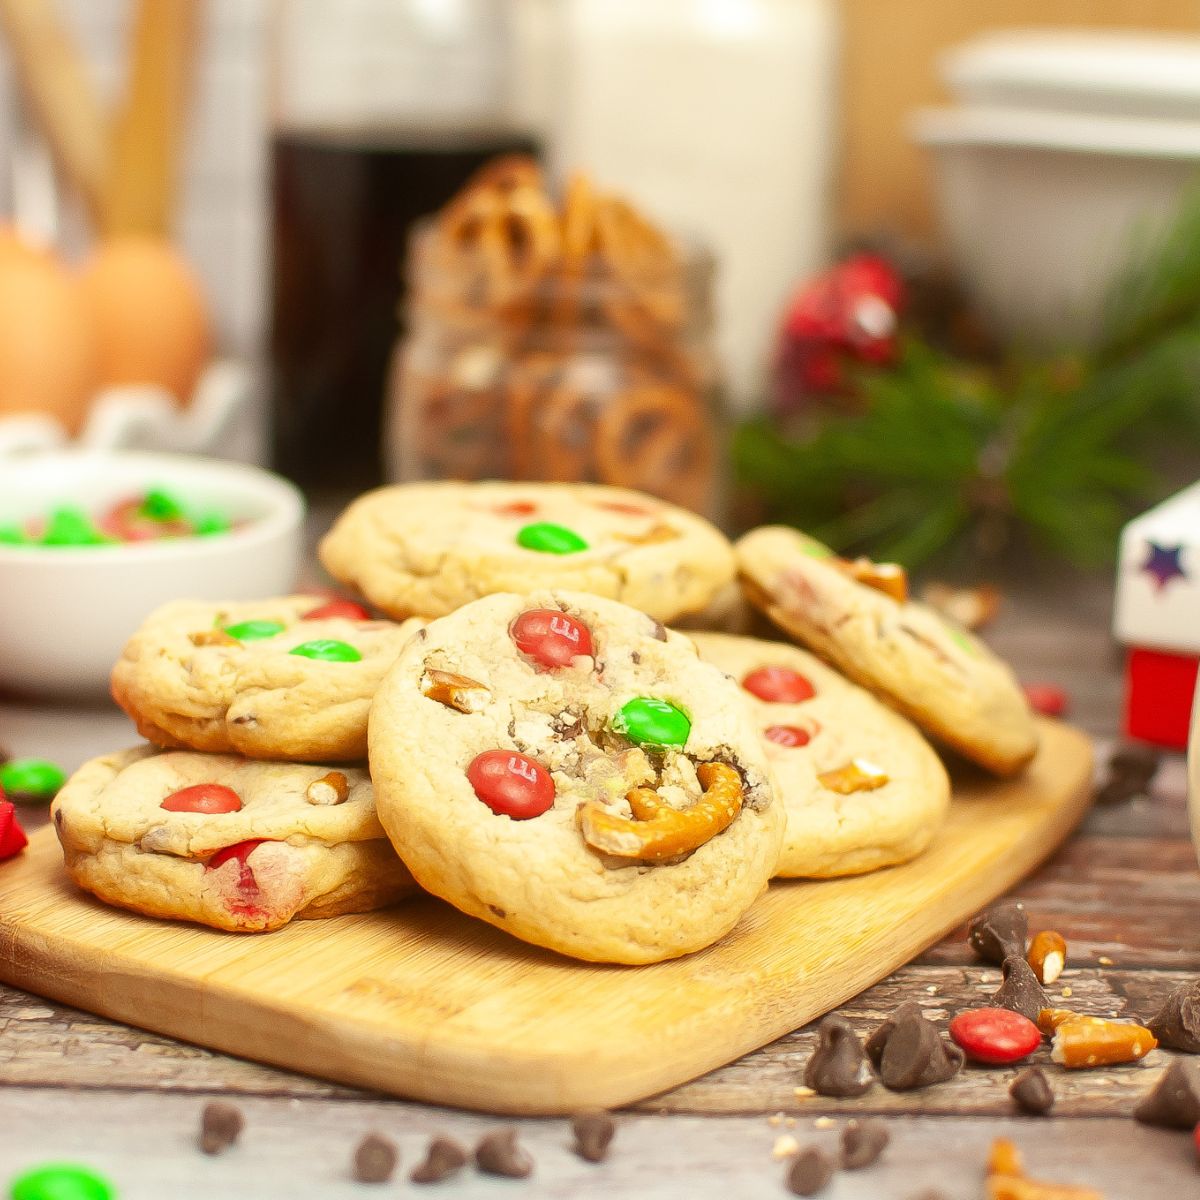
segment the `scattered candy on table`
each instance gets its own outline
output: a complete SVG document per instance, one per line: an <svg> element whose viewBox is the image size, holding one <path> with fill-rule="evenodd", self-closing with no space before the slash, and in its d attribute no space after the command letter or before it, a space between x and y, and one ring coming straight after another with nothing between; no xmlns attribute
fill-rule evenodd
<svg viewBox="0 0 1200 1200"><path fill-rule="evenodd" d="M12 1181L10 1188L10 1200L116 1200L117 1194L112 1185L99 1174L86 1167L73 1164L46 1164L27 1171Z"/></svg>
<svg viewBox="0 0 1200 1200"><path fill-rule="evenodd" d="M21 758L0 762L0 788L11 802L32 805L50 803L66 780L65 772L55 764L47 760L32 758Z"/></svg>
<svg viewBox="0 0 1200 1200"><path fill-rule="evenodd" d="M1036 1024L1020 1014L1007 1009L995 1008L982 1008L961 1013L950 1022L949 1031L953 1040L972 1061L989 1065L1002 1065L1019 1061L1038 1049L1042 1041L1041 1033Z"/></svg>
<svg viewBox="0 0 1200 1200"><path fill-rule="evenodd" d="M13 802L3 799L3 792L0 790L0 862L13 857L28 845L28 840L16 817Z"/></svg>

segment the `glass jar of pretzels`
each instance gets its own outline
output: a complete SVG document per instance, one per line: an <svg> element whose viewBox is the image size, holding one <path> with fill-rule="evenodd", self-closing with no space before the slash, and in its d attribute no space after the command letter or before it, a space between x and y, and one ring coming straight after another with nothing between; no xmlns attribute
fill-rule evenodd
<svg viewBox="0 0 1200 1200"><path fill-rule="evenodd" d="M488 165L450 204L415 233L409 251L410 304L406 331L393 363L388 438L389 469L402 480L498 478L598 482L640 489L711 516L719 504L717 375L710 343L712 260L704 251L673 241L622 199L599 193L585 175L574 176L560 205L549 195L537 166L527 158L505 158Z"/></svg>

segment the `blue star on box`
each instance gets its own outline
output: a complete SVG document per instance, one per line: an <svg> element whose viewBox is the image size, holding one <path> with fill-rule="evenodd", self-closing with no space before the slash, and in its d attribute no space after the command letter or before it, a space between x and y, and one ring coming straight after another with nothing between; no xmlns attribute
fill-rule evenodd
<svg viewBox="0 0 1200 1200"><path fill-rule="evenodd" d="M1154 578L1156 591L1161 592L1173 578L1187 579L1188 575L1181 565L1180 558L1184 548L1182 545L1170 546L1162 546L1152 541L1147 541L1147 557L1140 569Z"/></svg>

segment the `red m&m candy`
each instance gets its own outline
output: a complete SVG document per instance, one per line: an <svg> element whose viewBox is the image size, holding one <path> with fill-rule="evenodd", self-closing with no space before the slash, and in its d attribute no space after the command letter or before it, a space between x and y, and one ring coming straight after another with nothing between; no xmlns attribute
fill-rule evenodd
<svg viewBox="0 0 1200 1200"><path fill-rule="evenodd" d="M226 786L213 783L205 783L186 787L171 794L162 801L160 807L166 811L217 814L239 811L242 807L242 801L234 790Z"/></svg>
<svg viewBox="0 0 1200 1200"><path fill-rule="evenodd" d="M509 632L514 643L520 651L548 668L567 667L576 656L594 656L594 647L590 631L586 625L566 613L551 609L537 609L524 611L512 622Z"/></svg>
<svg viewBox="0 0 1200 1200"><path fill-rule="evenodd" d="M16 817L14 803L0 798L0 861L14 856L24 849L29 841Z"/></svg>
<svg viewBox="0 0 1200 1200"><path fill-rule="evenodd" d="M301 620L316 620L338 618L342 618L354 620L370 620L370 614L364 606L350 600L338 598L322 604L303 614Z"/></svg>
<svg viewBox="0 0 1200 1200"><path fill-rule="evenodd" d="M467 777L479 799L497 814L521 820L537 817L551 808L555 798L554 784L547 770L534 760L515 751L493 750L478 755L467 768Z"/></svg>
<svg viewBox="0 0 1200 1200"><path fill-rule="evenodd" d="M747 674L742 681L743 688L763 701L778 703L798 703L810 699L816 694L813 686L803 675L787 667L767 666L756 669Z"/></svg>
<svg viewBox="0 0 1200 1200"><path fill-rule="evenodd" d="M205 866L210 870L215 870L232 860L236 860L241 866L244 873L249 871L247 859L254 849L269 839L249 839L226 847L212 855Z"/></svg>
<svg viewBox="0 0 1200 1200"><path fill-rule="evenodd" d="M764 730L763 736L768 740L776 744L790 748L803 747L809 743L815 731L797 726L785 725L773 725Z"/></svg>
<svg viewBox="0 0 1200 1200"><path fill-rule="evenodd" d="M494 511L497 515L506 516L532 516L537 510L537 505L528 501L512 501L495 506Z"/></svg>
<svg viewBox="0 0 1200 1200"><path fill-rule="evenodd" d="M972 1061L990 1065L1001 1065L1019 1061L1035 1051L1042 1044L1041 1032L1033 1022L1021 1014L1007 1009L988 1007L964 1012L954 1018L949 1027L950 1036Z"/></svg>

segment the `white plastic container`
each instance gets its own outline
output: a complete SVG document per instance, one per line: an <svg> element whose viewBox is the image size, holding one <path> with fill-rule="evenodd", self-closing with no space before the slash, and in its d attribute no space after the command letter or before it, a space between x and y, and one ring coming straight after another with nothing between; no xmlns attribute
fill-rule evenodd
<svg viewBox="0 0 1200 1200"><path fill-rule="evenodd" d="M1124 262L1137 238L1151 237L1175 212L1200 163L1200 122L975 107L921 111L913 122L916 138L933 151L940 216L956 267L984 313L1004 335L1027 344L1050 345L1086 340L1095 333L1100 305L1115 269Z"/></svg>
<svg viewBox="0 0 1200 1200"><path fill-rule="evenodd" d="M260 468L187 456L110 452L62 451L0 457L0 520L8 522L39 516L58 503L75 504L93 512L152 486L168 487L195 507L215 509L246 525L218 535L112 546L51 548L0 545L0 688L35 695L81 695L105 692L110 670L128 637L152 609L174 599L246 600L288 593L294 585L300 561L304 502L294 485Z"/></svg>

